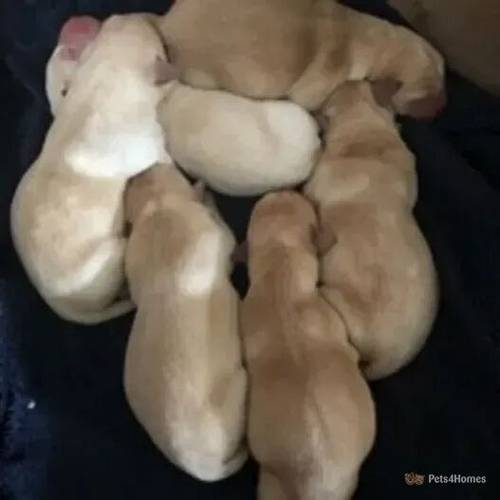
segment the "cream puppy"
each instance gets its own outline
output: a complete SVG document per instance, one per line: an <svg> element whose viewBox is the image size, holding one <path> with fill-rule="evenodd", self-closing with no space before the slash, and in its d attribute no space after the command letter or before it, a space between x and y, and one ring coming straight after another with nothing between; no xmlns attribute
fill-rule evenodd
<svg viewBox="0 0 500 500"><path fill-rule="evenodd" d="M375 80L392 78L402 84L393 99L399 112L417 117L433 117L445 104L443 59L424 39L409 30L348 8L332 0L178 0L159 24L171 59L181 73L181 82L202 88L227 90L238 94L256 98L289 98L309 110L319 109L334 89L347 80Z"/></svg>
<svg viewBox="0 0 500 500"><path fill-rule="evenodd" d="M165 96L158 109L159 120L164 130L167 149L176 162L191 176L204 182L217 191L234 196L253 196L274 189L293 186L302 183L310 174L320 152L320 142L316 123L310 115L296 104L285 101L256 101L225 92L200 90L173 81L164 87ZM55 113L70 85L78 63L64 57L64 49L59 45L53 53L47 66L46 88L52 112Z"/></svg>
<svg viewBox="0 0 500 500"><path fill-rule="evenodd" d="M417 182L414 157L402 141L391 113L377 104L368 83L353 83L342 86L332 97L325 108L331 124L326 134L326 148L312 178L305 188L305 193L318 205L321 222L321 278L323 295L340 314L346 323L351 341L360 353L366 376L371 379L378 379L392 374L411 361L421 349L431 329L438 304L438 288L432 256L412 214L417 197Z"/></svg>
<svg viewBox="0 0 500 500"><path fill-rule="evenodd" d="M128 179L165 157L162 131L156 119L156 108L162 96L160 88L155 84L157 66L165 57L163 45L152 25L140 16L113 16L102 25L87 18L72 18L63 28L60 38L68 59L81 58L81 64L66 98L57 111L57 116L49 131L39 157L24 176L16 192L11 211L11 224L15 246L31 280L47 303L62 317L71 321L92 324L118 316L132 309L131 301L114 302L124 286L124 260L125 244L122 199Z"/></svg>
<svg viewBox="0 0 500 500"><path fill-rule="evenodd" d="M358 367L358 354L348 341L346 328L338 313L322 298L317 287L319 264L314 239L317 228L317 219L311 204L297 192L283 192L268 195L258 203L252 215L248 234L250 289L242 307L241 321L250 386L248 425L249 448L261 466L258 500L342 500L351 498L357 484L359 468L373 445L375 430L375 412L369 389Z"/></svg>
<svg viewBox="0 0 500 500"><path fill-rule="evenodd" d="M242 443L245 419L246 375L243 367L238 325L239 299L229 280L234 238L213 208L204 205L186 179L173 166L159 165L132 180L126 196L127 216L133 227L126 255L126 270L132 297L138 308L126 354L124 382L127 398L134 413L157 446L173 463L200 480L213 481L227 477L241 467L248 455Z"/></svg>
<svg viewBox="0 0 500 500"><path fill-rule="evenodd" d="M245 196L258 195L268 191L300 184L308 178L320 155L320 142L317 125L313 118L296 104L286 101L255 101L225 92L200 90L175 82L168 84L170 88L159 108L159 120L163 127L168 151L187 173L196 178L201 179L217 191L234 196Z"/></svg>

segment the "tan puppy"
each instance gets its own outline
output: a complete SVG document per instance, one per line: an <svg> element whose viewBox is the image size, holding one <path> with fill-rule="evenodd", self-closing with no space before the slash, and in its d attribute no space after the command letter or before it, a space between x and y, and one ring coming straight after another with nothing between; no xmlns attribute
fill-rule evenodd
<svg viewBox="0 0 500 500"><path fill-rule="evenodd" d="M233 95L227 92L199 90L173 81L164 88L165 97L158 109L160 123L163 128L168 151L179 165L191 176L202 180L216 190L226 194L240 196L258 195L269 190L297 185L308 178L320 152L320 143L316 123L309 114L296 104L285 101L258 101ZM65 58L64 46L57 46L47 65L46 91L54 115L71 85L71 80L77 69L78 61Z"/></svg>
<svg viewBox="0 0 500 500"><path fill-rule="evenodd" d="M340 317L319 294L317 287L319 266L313 239L317 224L316 216L310 203L297 193L283 192L269 195L259 202L252 216L248 233L250 289L242 307L241 323L250 382L248 436L250 449L261 466L258 499L263 500L337 500L350 498L356 488L359 469L372 446L375 432L374 406L369 389L358 367L358 354L347 340L346 329Z"/></svg>
<svg viewBox="0 0 500 500"><path fill-rule="evenodd" d="M126 257L126 268L132 296L138 308L126 355L124 380L127 397L133 411L154 442L169 459L194 477L206 481L219 480L235 472L246 461L247 453L242 443L245 417L246 375L242 365L241 345L238 330L238 297L229 280L231 254L235 244L232 235L213 209L204 205L186 179L172 166L159 165L132 180L126 198L127 215L133 226Z"/></svg>
<svg viewBox="0 0 500 500"><path fill-rule="evenodd" d="M88 19L72 18L64 27L61 34L62 45L67 45L67 58L82 57L82 64L49 132L39 157L23 178L16 192L11 211L12 231L16 248L31 280L47 303L63 318L80 323L98 323L133 309L130 301L113 303L124 285L123 263L125 247L122 199L127 179L165 157L162 131L156 120L156 108L161 97L160 89L155 85L157 61L165 58L162 43L152 26L142 18L135 16L111 17L101 28L96 20L90 29Z"/></svg>
<svg viewBox="0 0 500 500"><path fill-rule="evenodd" d="M360 352L367 378L376 379L390 375L411 361L421 349L430 331L436 313L438 298L436 276L431 254L412 214L417 196L417 181L414 158L401 139L392 114L375 103L369 83L353 83L342 86L333 96L326 107L331 126L326 135L326 150L312 178L305 188L305 192L320 208L322 251L321 272L322 292L331 305L336 308L346 323L351 341Z"/></svg>
<svg viewBox="0 0 500 500"><path fill-rule="evenodd" d="M442 51L451 67L492 93L500 96L500 2L496 0L390 0L389 4L398 9L407 20L423 35L430 40Z"/></svg>
<svg viewBox="0 0 500 500"><path fill-rule="evenodd" d="M318 110L334 89L347 80L374 80L391 78L402 83L401 87L394 97L394 102L399 112L420 117L430 117L440 111L445 101L443 86L443 62L441 56L424 40L410 31L377 18L354 11L331 0L178 0L160 23L171 60L181 72L181 80L197 87L228 90L235 93L256 98L278 98L287 97L309 110Z"/></svg>

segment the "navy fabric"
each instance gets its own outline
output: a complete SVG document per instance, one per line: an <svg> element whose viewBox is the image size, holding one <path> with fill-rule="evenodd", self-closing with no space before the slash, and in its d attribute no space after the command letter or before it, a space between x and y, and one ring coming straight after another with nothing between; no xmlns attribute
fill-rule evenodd
<svg viewBox="0 0 500 500"><path fill-rule="evenodd" d="M122 387L123 359L131 317L96 327L81 327L61 321L46 307L28 281L12 249L8 225L8 207L17 182L37 154L50 120L43 89L43 68L62 22L70 15L82 13L103 17L115 12L144 11L165 12L168 0L2 0L0 13L2 128L0 137L3 163L0 173L0 498L18 500L97 500L174 499L249 500L255 498L256 466L251 464L233 478L211 486L194 481L166 461L148 439L127 408ZM377 405L379 431L375 448L363 469L356 499L440 499L487 500L500 498L499 464L500 418L500 310L497 303L500 286L500 164L500 102L454 75L449 76L450 107L433 125L403 119L402 133L417 156L421 190L416 214L432 248L439 272L443 297L441 310L430 341L415 362L401 373L372 385ZM406 486L403 473L414 472L425 474L459 474L488 476L486 486ZM224 215L241 240L244 234L253 200L217 198ZM397 17L379 0L349 0L351 6L397 21ZM243 293L246 280L241 268L235 274L235 281Z"/></svg>

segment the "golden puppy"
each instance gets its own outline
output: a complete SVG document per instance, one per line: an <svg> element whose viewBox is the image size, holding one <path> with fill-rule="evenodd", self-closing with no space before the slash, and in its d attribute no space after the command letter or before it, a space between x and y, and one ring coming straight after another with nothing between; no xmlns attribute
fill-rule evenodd
<svg viewBox="0 0 500 500"><path fill-rule="evenodd" d="M368 83L349 83L339 88L329 101L325 109L331 123L326 135L326 150L304 192L319 206L321 225L322 254L321 267L322 294L341 315L347 325L350 339L360 353L368 379L376 379L390 375L411 361L421 349L430 331L437 310L438 296L436 275L431 254L412 214L417 197L417 181L414 158L401 139L392 114L378 105Z"/></svg>
<svg viewBox="0 0 500 500"><path fill-rule="evenodd" d="M160 23L171 60L181 72L181 80L196 87L228 90L235 93L256 98L278 98L287 97L309 110L319 109L329 95L345 80L374 80L391 78L401 83L401 87L394 97L394 102L399 112L420 117L431 117L441 109L445 101L443 85L443 61L440 55L424 40L409 30L351 9L331 0L178 0Z"/></svg>
<svg viewBox="0 0 500 500"><path fill-rule="evenodd" d="M126 196L127 216L133 227L126 255L126 270L132 297L138 308L127 350L124 376L126 395L134 413L160 450L175 464L198 479L209 481L222 479L236 471L246 461L247 453L242 443L245 417L246 375L242 365L241 345L238 330L238 297L229 280L234 238L213 208L204 205L188 182L173 166L159 165L132 180Z"/></svg>
<svg viewBox="0 0 500 500"><path fill-rule="evenodd" d="M31 280L47 303L63 318L80 323L98 323L132 310L131 301L113 302L124 285L124 260L125 244L122 199L128 179L165 157L162 131L156 119L156 108L162 96L160 88L155 84L158 61L165 59L163 45L152 25L139 16L114 16L101 25L90 18L72 18L63 28L60 38L70 65L73 59L81 59L81 65L66 98L57 111L57 116L47 135L41 154L23 178L16 192L11 211L12 232L16 248Z"/></svg>
<svg viewBox="0 0 500 500"><path fill-rule="evenodd" d="M493 94L500 95L500 2L496 0L389 0L389 4L399 10L412 26L442 51L451 67Z"/></svg>
<svg viewBox="0 0 500 500"><path fill-rule="evenodd" d="M301 183L307 179L318 159L320 144L316 123L309 114L296 104L286 101L257 101L223 92L195 89L177 82L172 82L165 86L163 99L158 109L158 117L164 131L167 150L177 163L191 176L202 180L216 190L230 195L243 196L257 195L273 189L290 187ZM59 44L53 52L46 69L46 92L54 115L71 85L71 80L78 67L78 61L65 58L65 47Z"/></svg>
<svg viewBox="0 0 500 500"><path fill-rule="evenodd" d="M317 288L319 265L313 238L317 228L316 216L310 203L298 193L282 192L269 195L259 202L252 216L248 233L250 289L242 307L241 321L250 385L248 436L250 449L261 466L258 500L337 500L350 498L356 488L359 469L372 446L375 432L375 413L370 391L358 367L358 354L348 341L345 326L336 311L321 297Z"/></svg>

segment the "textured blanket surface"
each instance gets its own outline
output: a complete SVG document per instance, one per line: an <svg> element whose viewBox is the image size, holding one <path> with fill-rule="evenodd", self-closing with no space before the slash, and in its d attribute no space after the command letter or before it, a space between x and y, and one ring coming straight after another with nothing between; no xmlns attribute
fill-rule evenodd
<svg viewBox="0 0 500 500"><path fill-rule="evenodd" d="M0 0L0 94L2 105L0 189L0 498L14 500L157 500L249 500L255 498L256 467L251 462L233 478L211 486L196 482L167 462L151 443L127 408L122 387L123 358L131 317L96 327L80 327L64 322L51 313L28 282L11 246L7 211L17 182L39 151L50 120L43 89L44 66L60 26L70 14L88 13L103 17L115 12L140 11L164 12L169 0ZM443 297L441 310L430 340L418 359L401 373L373 385L377 408L379 430L375 448L364 466L356 498L360 500L440 499L483 500L500 498L500 307L500 102L451 74L449 84L451 103L445 114L432 125L403 120L402 133L417 156L421 191L416 214L432 248L439 272ZM422 474L454 474L488 476L486 485L440 485L406 486L403 474L411 472ZM244 234L253 200L218 197L220 208L240 239ZM349 5L391 19L397 19L381 0L349 0ZM241 292L245 287L245 275L239 269L234 276Z"/></svg>

